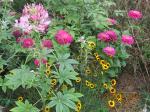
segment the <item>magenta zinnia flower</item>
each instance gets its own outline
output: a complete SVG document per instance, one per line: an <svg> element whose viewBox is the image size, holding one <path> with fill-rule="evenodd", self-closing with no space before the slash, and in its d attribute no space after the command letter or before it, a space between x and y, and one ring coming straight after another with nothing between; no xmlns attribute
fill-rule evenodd
<svg viewBox="0 0 150 112"><path fill-rule="evenodd" d="M108 46L108 47L103 48L103 52L107 55L112 57L116 54L116 50L112 47Z"/></svg>
<svg viewBox="0 0 150 112"><path fill-rule="evenodd" d="M40 63L38 59L35 59L34 61L34 65L38 67L39 67Z"/></svg>
<svg viewBox="0 0 150 112"><path fill-rule="evenodd" d="M138 19L142 18L142 13L136 10L131 10L128 12L128 16L133 19Z"/></svg>
<svg viewBox="0 0 150 112"><path fill-rule="evenodd" d="M103 32L102 33L98 33L97 37L98 37L99 40L106 42L110 41L110 37L107 33Z"/></svg>
<svg viewBox="0 0 150 112"><path fill-rule="evenodd" d="M111 30L104 32L109 35L110 39L109 40L113 41L117 41L117 35L115 31Z"/></svg>
<svg viewBox="0 0 150 112"><path fill-rule="evenodd" d="M48 39L44 39L46 40L42 40L42 43L43 47L50 48L54 47L53 46L52 41Z"/></svg>
<svg viewBox="0 0 150 112"><path fill-rule="evenodd" d="M48 62L47 59L43 58L42 57L41 61L44 65L45 64Z"/></svg>
<svg viewBox="0 0 150 112"><path fill-rule="evenodd" d="M118 22L114 19L108 18L107 21L109 23L112 25L114 25Z"/></svg>
<svg viewBox="0 0 150 112"><path fill-rule="evenodd" d="M31 48L34 44L34 40L31 38L25 38L23 41L23 47L26 48Z"/></svg>
<svg viewBox="0 0 150 112"><path fill-rule="evenodd" d="M25 32L26 32L30 33L33 29L35 31L44 33L47 30L48 26L51 22L50 17L49 19L48 11L44 9L44 8L41 4L35 5L37 4L29 4L25 5L23 10L22 15L19 20L16 20L16 22L14 26L21 29Z"/></svg>
<svg viewBox="0 0 150 112"><path fill-rule="evenodd" d="M132 45L134 42L134 40L132 36L126 35L122 35L122 40L121 38L122 43L128 45Z"/></svg>
<svg viewBox="0 0 150 112"><path fill-rule="evenodd" d="M22 34L20 30L17 30L13 31L12 35L13 33L13 37L14 36L17 38L22 36Z"/></svg>
<svg viewBox="0 0 150 112"><path fill-rule="evenodd" d="M64 30L60 30L56 33L55 38L56 40L60 45L71 44L72 40L73 42L73 37L67 32Z"/></svg>

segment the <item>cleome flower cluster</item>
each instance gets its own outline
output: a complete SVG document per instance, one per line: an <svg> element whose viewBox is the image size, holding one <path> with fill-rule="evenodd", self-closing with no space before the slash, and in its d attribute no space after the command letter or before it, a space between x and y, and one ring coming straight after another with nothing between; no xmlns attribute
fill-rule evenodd
<svg viewBox="0 0 150 112"><path fill-rule="evenodd" d="M14 27L17 28L18 28L22 30L23 32L30 33L34 30L35 31L43 33L47 30L48 27L51 22L51 20L48 14L48 11L44 9L43 5L39 4L38 5L34 4L29 5L28 3L26 6L25 4L23 11L22 10L22 15L18 20L17 19L15 24Z"/></svg>

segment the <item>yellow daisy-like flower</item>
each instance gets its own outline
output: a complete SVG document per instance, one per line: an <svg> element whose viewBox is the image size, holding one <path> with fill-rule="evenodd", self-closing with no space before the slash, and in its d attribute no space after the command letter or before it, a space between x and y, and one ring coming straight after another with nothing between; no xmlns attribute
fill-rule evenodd
<svg viewBox="0 0 150 112"><path fill-rule="evenodd" d="M76 81L77 83L81 82L81 77L77 77Z"/></svg>
<svg viewBox="0 0 150 112"><path fill-rule="evenodd" d="M90 69L86 69L85 73L86 71L86 74L90 74L91 72L91 70Z"/></svg>
<svg viewBox="0 0 150 112"><path fill-rule="evenodd" d="M46 69L45 74L46 72L47 77L48 76L51 74L51 70L50 69Z"/></svg>
<svg viewBox="0 0 150 112"><path fill-rule="evenodd" d="M98 56L99 57L98 53L94 53L94 56L97 57Z"/></svg>
<svg viewBox="0 0 150 112"><path fill-rule="evenodd" d="M88 42L88 47L92 49L95 48L96 45L95 42L91 41Z"/></svg>
<svg viewBox="0 0 150 112"><path fill-rule="evenodd" d="M92 89L95 88L95 84L91 83L89 87Z"/></svg>
<svg viewBox="0 0 150 112"><path fill-rule="evenodd" d="M88 86L89 87L90 86L90 82L86 80L85 82L87 87Z"/></svg>
<svg viewBox="0 0 150 112"><path fill-rule="evenodd" d="M51 81L51 85L54 86L56 85L57 81L56 79L52 79Z"/></svg>
<svg viewBox="0 0 150 112"><path fill-rule="evenodd" d="M109 93L115 94L116 93L116 89L112 87L110 87L109 91L111 92Z"/></svg>
<svg viewBox="0 0 150 112"><path fill-rule="evenodd" d="M99 63L100 61L101 60L99 56L97 56L96 59Z"/></svg>
<svg viewBox="0 0 150 112"><path fill-rule="evenodd" d="M103 70L108 70L109 68L107 65L103 64L102 67Z"/></svg>
<svg viewBox="0 0 150 112"><path fill-rule="evenodd" d="M123 98L122 99L122 94L117 94L116 97L117 101L120 102L121 102Z"/></svg>
<svg viewBox="0 0 150 112"><path fill-rule="evenodd" d="M67 85L63 84L61 88L62 91L68 89Z"/></svg>
<svg viewBox="0 0 150 112"><path fill-rule="evenodd" d="M108 89L108 84L106 83L104 83L103 86L105 89Z"/></svg>
<svg viewBox="0 0 150 112"><path fill-rule="evenodd" d="M19 96L18 99L18 101L22 102L23 101L23 97L21 96Z"/></svg>
<svg viewBox="0 0 150 112"><path fill-rule="evenodd" d="M77 112L81 110L82 106L81 102L78 102L76 105Z"/></svg>
<svg viewBox="0 0 150 112"><path fill-rule="evenodd" d="M110 63L106 63L107 66L110 67Z"/></svg>
<svg viewBox="0 0 150 112"><path fill-rule="evenodd" d="M115 101L113 100L109 100L108 102L108 106L112 108L115 107Z"/></svg>
<svg viewBox="0 0 150 112"><path fill-rule="evenodd" d="M116 85L116 80L114 79L111 80L111 85L114 86Z"/></svg>
<svg viewBox="0 0 150 112"><path fill-rule="evenodd" d="M102 65L106 65L108 63L104 60L101 60L100 63Z"/></svg>
<svg viewBox="0 0 150 112"><path fill-rule="evenodd" d="M51 65L48 63L46 63L46 68L49 69L50 69Z"/></svg>
<svg viewBox="0 0 150 112"><path fill-rule="evenodd" d="M50 109L47 105L44 109L44 112L50 112Z"/></svg>

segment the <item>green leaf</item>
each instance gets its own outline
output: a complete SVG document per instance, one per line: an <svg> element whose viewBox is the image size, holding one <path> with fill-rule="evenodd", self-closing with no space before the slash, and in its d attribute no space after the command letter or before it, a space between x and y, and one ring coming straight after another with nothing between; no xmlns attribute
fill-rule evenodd
<svg viewBox="0 0 150 112"><path fill-rule="evenodd" d="M60 65L59 70L60 71L54 71L51 73L55 74L55 78L57 78L60 84L60 85L65 82L70 85L72 86L72 84L71 80L75 80L78 78L76 76L79 74L73 70L71 70L67 68L62 68Z"/></svg>
<svg viewBox="0 0 150 112"><path fill-rule="evenodd" d="M75 89L69 89L71 90L66 90L66 91L62 93L60 92L57 93L56 96L52 97L51 100L48 105L51 107L55 107L54 106L56 107L56 112L70 112L70 109L76 110L76 106L75 102L79 101L79 99L78 98L83 96L83 95L79 93L75 93L74 90Z"/></svg>
<svg viewBox="0 0 150 112"><path fill-rule="evenodd" d="M12 70L11 72L12 73L5 76L6 77L6 81L5 85L9 88L14 90L18 88L20 86L22 86L24 88L31 88L34 84L34 82L36 78L33 72L31 72L29 68L23 65L22 64L21 68Z"/></svg>
<svg viewBox="0 0 150 112"><path fill-rule="evenodd" d="M40 112L40 110L32 105L32 104L29 103L27 99L25 102L25 103L18 101L16 103L17 106L10 110L12 112Z"/></svg>

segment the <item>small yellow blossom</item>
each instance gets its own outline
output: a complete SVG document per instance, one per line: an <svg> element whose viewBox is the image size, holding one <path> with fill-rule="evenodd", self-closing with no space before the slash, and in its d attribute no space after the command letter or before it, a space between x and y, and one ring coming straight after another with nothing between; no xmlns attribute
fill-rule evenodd
<svg viewBox="0 0 150 112"><path fill-rule="evenodd" d="M110 92L110 93L115 94L116 93L116 89L112 87L109 88Z"/></svg>
<svg viewBox="0 0 150 112"><path fill-rule="evenodd" d="M86 80L85 82L87 87L88 86L89 87L90 86L90 82Z"/></svg>
<svg viewBox="0 0 150 112"><path fill-rule="evenodd" d="M47 77L48 76L51 74L51 70L50 69L46 69L45 74L46 72Z"/></svg>
<svg viewBox="0 0 150 112"><path fill-rule="evenodd" d="M23 101L23 97L21 96L19 96L18 99L18 101L22 102Z"/></svg>
<svg viewBox="0 0 150 112"><path fill-rule="evenodd" d="M100 63L102 65L106 65L107 62L105 60L101 60Z"/></svg>
<svg viewBox="0 0 150 112"><path fill-rule="evenodd" d="M106 83L104 83L103 86L105 89L108 89L108 84Z"/></svg>
<svg viewBox="0 0 150 112"><path fill-rule="evenodd" d="M95 42L91 41L88 41L88 47L92 49L94 49L96 45Z"/></svg>
<svg viewBox="0 0 150 112"><path fill-rule="evenodd" d="M92 89L95 88L95 84L91 83L90 83L89 87Z"/></svg>
<svg viewBox="0 0 150 112"><path fill-rule="evenodd" d="M115 108L115 101L113 100L109 100L108 103L109 107L113 108L114 106Z"/></svg>
<svg viewBox="0 0 150 112"><path fill-rule="evenodd" d="M120 102L121 102L123 98L122 99L122 94L117 94L116 97L117 101Z"/></svg>
<svg viewBox="0 0 150 112"><path fill-rule="evenodd" d="M102 67L103 70L108 70L109 68L107 65L103 64Z"/></svg>
<svg viewBox="0 0 150 112"><path fill-rule="evenodd" d="M50 109L47 105L44 109L44 112L50 112Z"/></svg>
<svg viewBox="0 0 150 112"><path fill-rule="evenodd" d="M46 63L46 68L49 69L50 69L51 65L48 63Z"/></svg>
<svg viewBox="0 0 150 112"><path fill-rule="evenodd" d="M76 108L77 112L79 112L80 111L82 107L81 102L79 102L76 104Z"/></svg>
<svg viewBox="0 0 150 112"><path fill-rule="evenodd" d="M51 81L51 85L54 86L56 85L57 81L56 79L52 79Z"/></svg>
<svg viewBox="0 0 150 112"><path fill-rule="evenodd" d="M99 56L98 53L94 53L95 58L96 57Z"/></svg>
<svg viewBox="0 0 150 112"><path fill-rule="evenodd" d="M116 80L114 79L111 80L111 85L114 86L116 85Z"/></svg>
<svg viewBox="0 0 150 112"><path fill-rule="evenodd" d="M90 74L91 72L92 71L88 68L88 70L87 68L85 72L87 73L85 74Z"/></svg>
<svg viewBox="0 0 150 112"><path fill-rule="evenodd" d="M100 56L96 57L96 59L99 63L100 61L100 57L98 57Z"/></svg>
<svg viewBox="0 0 150 112"><path fill-rule="evenodd" d="M77 83L81 82L81 77L77 77L76 81Z"/></svg>

